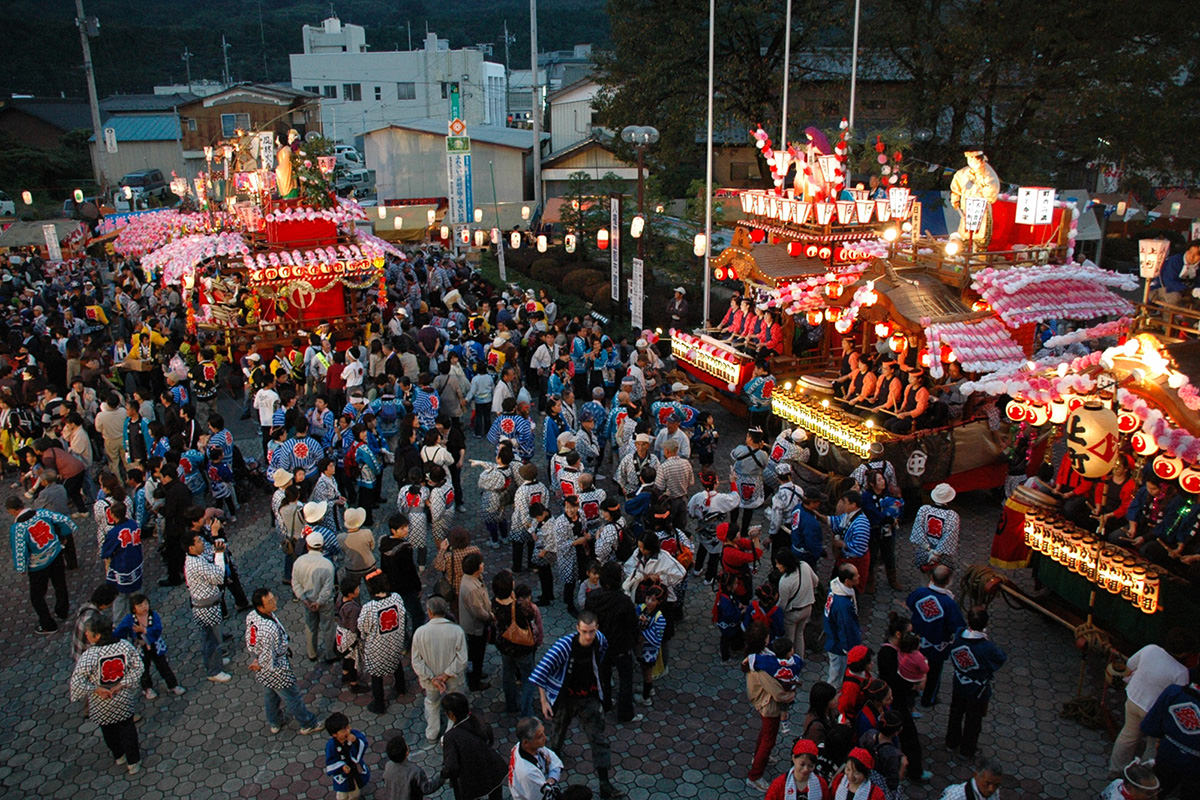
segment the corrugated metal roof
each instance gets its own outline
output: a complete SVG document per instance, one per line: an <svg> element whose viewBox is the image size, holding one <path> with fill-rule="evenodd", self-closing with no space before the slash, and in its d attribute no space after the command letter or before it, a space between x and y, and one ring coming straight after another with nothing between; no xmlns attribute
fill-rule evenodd
<svg viewBox="0 0 1200 800"><path fill-rule="evenodd" d="M525 150L533 150L533 136L531 130L491 125L470 125L465 133L474 141ZM370 135L379 131L395 128L443 136L447 136L447 120L443 119L426 118L399 123L395 123L368 131L363 135ZM549 133L542 132L542 141L550 139Z"/></svg>
<svg viewBox="0 0 1200 800"><path fill-rule="evenodd" d="M88 104L81 100L66 100L50 98L19 98L17 99L0 101L0 109L9 108L28 114L60 129L65 132L90 128L92 124Z"/></svg>
<svg viewBox="0 0 1200 800"><path fill-rule="evenodd" d="M196 95L188 93L164 94L141 93L143 94L121 94L109 96L100 101L101 110L106 113L166 111L198 99Z"/></svg>
<svg viewBox="0 0 1200 800"><path fill-rule="evenodd" d="M124 116L114 115L105 120L102 126L115 128L118 145L122 142L174 141L179 139L181 133L178 117L174 115L136 115ZM95 137L91 136L89 142L95 141Z"/></svg>

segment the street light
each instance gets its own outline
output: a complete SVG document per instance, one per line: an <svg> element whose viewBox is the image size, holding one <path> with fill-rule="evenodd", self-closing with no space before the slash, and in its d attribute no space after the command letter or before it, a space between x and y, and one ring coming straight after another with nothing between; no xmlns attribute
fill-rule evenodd
<svg viewBox="0 0 1200 800"><path fill-rule="evenodd" d="M638 183L638 210L640 215L644 215L644 150L646 146L656 143L660 137L658 130L650 126L643 126L632 125L622 128L621 137L624 142L631 144L635 147L637 153ZM642 258L644 254L644 238L639 235L635 235L638 241L638 257Z"/></svg>

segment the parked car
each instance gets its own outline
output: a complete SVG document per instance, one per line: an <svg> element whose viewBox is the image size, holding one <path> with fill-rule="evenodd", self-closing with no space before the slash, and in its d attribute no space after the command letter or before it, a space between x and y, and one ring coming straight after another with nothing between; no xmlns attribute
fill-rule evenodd
<svg viewBox="0 0 1200 800"><path fill-rule="evenodd" d="M119 182L119 187L129 186L135 194L144 194L162 197L166 195L168 190L168 184L160 170L155 169L127 173Z"/></svg>
<svg viewBox="0 0 1200 800"><path fill-rule="evenodd" d="M5 193L0 191L0 216L15 216L15 212L16 208L14 200Z"/></svg>
<svg viewBox="0 0 1200 800"><path fill-rule="evenodd" d="M364 159L353 145L338 144L334 146L334 154L340 162L347 166L362 167L365 163Z"/></svg>
<svg viewBox="0 0 1200 800"><path fill-rule="evenodd" d="M376 170L356 168L349 168L339 172L335 179L335 190L338 195L347 196L352 190L355 197L360 198L375 194Z"/></svg>

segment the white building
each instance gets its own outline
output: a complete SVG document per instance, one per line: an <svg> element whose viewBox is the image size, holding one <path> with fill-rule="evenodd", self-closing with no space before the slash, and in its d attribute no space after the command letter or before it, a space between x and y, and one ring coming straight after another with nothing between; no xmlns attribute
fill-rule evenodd
<svg viewBox="0 0 1200 800"><path fill-rule="evenodd" d="M453 93L458 90L461 116L468 125L505 125L506 82L503 65L486 61L481 50L468 48L451 51L448 41L428 32L421 49L408 51L369 51L363 26L342 23L337 17L329 17L319 26L303 26L303 53L290 55L292 86L322 95L322 126L327 136L336 141L350 142L370 130L420 119L450 119Z"/></svg>

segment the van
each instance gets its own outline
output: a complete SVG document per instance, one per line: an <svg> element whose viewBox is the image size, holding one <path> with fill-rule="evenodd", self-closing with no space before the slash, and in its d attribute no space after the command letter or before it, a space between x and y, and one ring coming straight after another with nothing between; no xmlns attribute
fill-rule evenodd
<svg viewBox="0 0 1200 800"><path fill-rule="evenodd" d="M129 186L135 194L144 194L162 197L166 195L168 190L168 185L160 169L151 169L128 173L119 180L118 185L122 187Z"/></svg>
<svg viewBox="0 0 1200 800"><path fill-rule="evenodd" d="M360 169L346 169L337 176L335 183L335 192L342 196L347 196L352 189L356 198L366 197L374 194L376 189L375 183L376 179L376 170Z"/></svg>
<svg viewBox="0 0 1200 800"><path fill-rule="evenodd" d="M361 155L353 145L338 144L334 146L334 154L337 158L339 162L343 162L348 166L353 166L362 167L364 164L364 160Z"/></svg>

